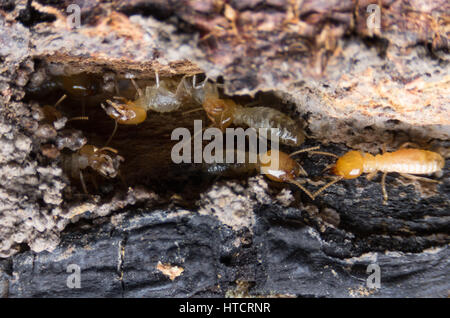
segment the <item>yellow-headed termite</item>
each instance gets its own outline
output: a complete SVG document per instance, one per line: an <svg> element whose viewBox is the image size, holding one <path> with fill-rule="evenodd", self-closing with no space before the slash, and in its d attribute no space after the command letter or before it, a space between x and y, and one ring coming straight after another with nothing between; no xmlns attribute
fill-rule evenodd
<svg viewBox="0 0 450 318"><path fill-rule="evenodd" d="M275 131L280 143L291 146L299 146L305 141L305 134L299 125L293 119L281 112L273 108L260 106L258 107L245 107L236 103L231 99L219 97L218 84L208 82L207 79L198 87L195 86L195 75L191 86L187 80L184 82L185 89L197 102L201 104L213 126L223 131L232 124L239 126L246 126L257 129L276 129Z"/></svg>
<svg viewBox="0 0 450 318"><path fill-rule="evenodd" d="M151 110L162 113L175 111L182 106L183 96L184 96L183 85L184 77L179 84L175 92L172 92L169 88L168 82L164 80L159 81L159 76L157 72L155 72L156 84L155 86L148 86L144 89L139 88L135 81L131 79L132 83L135 87L137 92L137 98L131 101L121 97L114 97L115 101L109 100L105 101L107 105L101 104L102 107L109 116L115 120L115 126L112 134L106 144L108 144L116 132L118 124L129 125L137 125L145 121L147 117L147 111Z"/></svg>
<svg viewBox="0 0 450 318"><path fill-rule="evenodd" d="M203 164L203 169L205 173L216 175L225 176L244 175L256 171L261 174L263 174L269 179L276 182L293 184L299 188L304 192L312 199L315 197L296 179L301 175L306 176L307 174L298 162L294 160L291 156L281 151L270 150L256 157L258 159L252 164L249 159L251 153L245 152L242 157L246 159L241 163L225 163L225 159L221 164L216 162ZM318 146L297 151L296 153L305 152L316 153L313 150L320 148ZM232 150L234 156L238 156L240 151L236 150ZM226 153L224 153L224 158L226 157Z"/></svg>
<svg viewBox="0 0 450 318"><path fill-rule="evenodd" d="M388 195L385 186L385 178L387 173L396 172L405 177L412 179L438 183L439 181L422 177L416 176L422 174L441 174L445 164L445 160L440 154L431 151L413 148L403 148L396 151L375 155L359 151L349 151L338 159L331 171L339 177L324 186L314 193L314 198L331 185L343 179L353 179L358 177L364 173L368 173L367 177L370 181L379 171L383 173L381 181L384 203L388 201Z"/></svg>
<svg viewBox="0 0 450 318"><path fill-rule="evenodd" d="M93 145L84 145L82 148L75 152L70 154L65 154L62 156L63 170L74 179L79 179L83 187L84 192L88 194L82 171L89 167L105 178L114 178L118 175L120 163L124 161L124 158L117 154L117 150L110 147L105 147L99 148Z"/></svg>

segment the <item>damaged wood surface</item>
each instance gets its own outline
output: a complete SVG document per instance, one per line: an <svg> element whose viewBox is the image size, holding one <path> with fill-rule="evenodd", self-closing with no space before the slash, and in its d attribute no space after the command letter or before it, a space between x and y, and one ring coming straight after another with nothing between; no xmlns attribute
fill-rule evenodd
<svg viewBox="0 0 450 318"><path fill-rule="evenodd" d="M120 77L154 81L156 70L162 79L204 73L211 78L223 80L225 93L278 108L304 122L310 138L303 147L320 145L323 150L341 155L351 148L377 153L384 144L390 152L406 141L413 141L449 157L450 121L449 44L450 4L446 1L289 1L285 0L197 1L75 1L19 0L0 3L0 291L1 297L81 296L85 297L252 296L378 297L449 296L450 173L447 162L440 184L431 186L390 175L386 178L390 201L383 206L379 178L371 182L362 177L337 183L313 202L293 187L271 183L261 176L236 180L208 178L193 168L175 167L163 159L170 153L170 144L164 145L164 137L173 125L185 126L195 117L156 114L132 137L120 130L112 145L126 154L124 173L134 182L127 187L106 184L103 197L93 199L70 191L72 187L62 171L58 153L50 145L63 136L61 130L43 131L38 117L39 102L25 95L50 83L53 77L90 73L97 75L113 73ZM304 155L298 159L310 176L304 185L311 188L323 186L322 171L331 160ZM81 264L82 289L67 289L67 264ZM382 289L368 289L366 267L375 262L382 270ZM96 130L82 132L99 143L111 132L111 122L98 120ZM81 5L81 28L71 28L66 7L73 3ZM380 29L368 28L369 3L380 7ZM73 114L77 114L77 100L72 101ZM97 109L93 118L103 110Z"/></svg>
<svg viewBox="0 0 450 318"><path fill-rule="evenodd" d="M418 253L388 252L372 252L353 257L341 255L337 256L334 250L350 244L322 240L320 233L299 220L303 212L292 208L284 211L271 207L256 210L257 218L252 235L236 232L225 226L215 217L186 212L136 210L132 212L116 214L113 219L99 219L92 225L84 226L63 235L62 244L51 253L45 252L38 254L26 252L0 264L5 272L13 273L13 277L3 290L3 294L10 297L219 297L227 296L254 297L286 297L299 296L334 297L448 297L448 280L449 252L448 247L431 248ZM366 282L368 275L366 271L369 264L378 264L381 269L381 289L368 288ZM68 275L67 269L70 264L79 264L81 276L80 288L67 288ZM177 271L176 275L168 276L161 269L161 263L170 263Z"/></svg>

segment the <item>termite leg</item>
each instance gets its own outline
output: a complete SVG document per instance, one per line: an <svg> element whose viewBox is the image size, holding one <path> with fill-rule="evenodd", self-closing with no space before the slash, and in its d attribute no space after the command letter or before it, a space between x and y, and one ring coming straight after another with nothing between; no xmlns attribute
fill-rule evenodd
<svg viewBox="0 0 450 318"><path fill-rule="evenodd" d="M184 83L187 77L187 75L184 75L177 86L175 93L175 96L177 100L182 100L182 98L186 95L186 91L185 84Z"/></svg>
<svg viewBox="0 0 450 318"><path fill-rule="evenodd" d="M115 119L114 118L114 123L115 125L112 133L105 144L106 147L110 142L114 136L117 130L118 126L117 120ZM107 103L111 106L118 112L121 114L123 114L122 110L114 103L112 101L108 100L107 99ZM102 103L101 102L101 106L105 111L106 113L106 106Z"/></svg>
<svg viewBox="0 0 450 318"><path fill-rule="evenodd" d="M369 173L366 175L366 179L370 181L377 175L378 171L374 171L374 172Z"/></svg>
<svg viewBox="0 0 450 318"><path fill-rule="evenodd" d="M326 189L332 185L338 182L344 178L340 176L341 177L338 177L333 180L327 184L322 187L313 194L314 199L316 197Z"/></svg>
<svg viewBox="0 0 450 318"><path fill-rule="evenodd" d="M159 74L158 71L155 70L155 74L156 88L159 88L160 84L159 78Z"/></svg>
<svg viewBox="0 0 450 318"><path fill-rule="evenodd" d="M402 148L411 147L420 148L420 147L417 143L411 142L406 142L402 144L398 147L401 149Z"/></svg>
<svg viewBox="0 0 450 318"><path fill-rule="evenodd" d="M400 173L400 175L406 178L413 179L413 180L417 180L426 182L441 183L440 181L423 177L413 175L404 173Z"/></svg>
<svg viewBox="0 0 450 318"><path fill-rule="evenodd" d="M253 102L247 103L243 106L245 107L251 107L255 106L260 105L260 101L258 100L254 101L251 101Z"/></svg>
<svg viewBox="0 0 450 318"><path fill-rule="evenodd" d="M322 171L323 174L324 172L329 170L333 168L335 165L334 163L327 165Z"/></svg>
<svg viewBox="0 0 450 318"><path fill-rule="evenodd" d="M308 176L308 174L301 165L297 162L296 162L299 168L299 174L306 177Z"/></svg>
<svg viewBox="0 0 450 318"><path fill-rule="evenodd" d="M291 157L297 154L301 153L306 152L314 154L327 154L329 153L319 152L315 151L315 150L320 148L320 146L314 146L316 147L312 147L304 149L299 150L294 152L289 155L289 157ZM305 176L308 176L307 172L306 172L300 164L298 164L301 174ZM336 155L330 154L328 155L332 155L334 156Z"/></svg>
<svg viewBox="0 0 450 318"><path fill-rule="evenodd" d="M383 204L387 204L388 198L388 196L385 185L385 181L387 173L388 172L384 172L382 176L381 182L383 197L384 201L383 199Z"/></svg>
<svg viewBox="0 0 450 318"><path fill-rule="evenodd" d="M208 76L206 76L204 81L200 84L197 87L196 82L196 75L193 75L193 82L192 84L194 89L199 89L204 87L208 80Z"/></svg>
<svg viewBox="0 0 450 318"><path fill-rule="evenodd" d="M143 95L142 91L139 87L133 78L131 78L131 81L137 92L140 99ZM159 87L159 77L157 80L157 87Z"/></svg>
<svg viewBox="0 0 450 318"><path fill-rule="evenodd" d="M89 195L84 179L82 171L80 169L79 173L80 179L83 189L83 191L84 191L86 195Z"/></svg>
<svg viewBox="0 0 450 318"><path fill-rule="evenodd" d="M115 125L112 133L105 144L106 147L111 141L115 134L117 130L118 126L117 120L114 120Z"/></svg>
<svg viewBox="0 0 450 318"><path fill-rule="evenodd" d="M312 194L297 181L295 180L286 180L286 182L296 185L298 187L303 191L313 200L315 199L315 196Z"/></svg>

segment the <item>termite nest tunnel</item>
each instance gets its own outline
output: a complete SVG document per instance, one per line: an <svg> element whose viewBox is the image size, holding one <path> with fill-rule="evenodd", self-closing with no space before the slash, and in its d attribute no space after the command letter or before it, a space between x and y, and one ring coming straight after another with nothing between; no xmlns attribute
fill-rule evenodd
<svg viewBox="0 0 450 318"><path fill-rule="evenodd" d="M171 159L172 148L180 141L171 139L172 132L177 128L186 127L194 136L194 120L202 120L203 128L209 127L210 120L199 104L192 99L185 98L180 108L174 111L164 113L148 110L146 120L138 124L118 124L104 111L109 101L119 101L124 103L135 100L138 96L136 85L144 91L148 87L157 86L155 72L147 72L143 75L122 73L107 67L96 67L94 72L88 68L70 67L63 63L56 63L38 59L36 69L25 89L26 93L24 101L31 104L35 117L39 122L39 127L36 132L39 143L38 159L49 164L56 162L62 167L66 181L71 185L65 188L65 201L69 202L94 195L106 200L118 193L125 193L129 187L142 186L154 192L164 200L169 200L173 195L182 193L185 202L193 202L219 177L228 177L208 174L200 164L175 164ZM272 93L259 93L253 98L246 96L226 96L241 105L252 105L269 106L284 112L291 109L290 117L299 118L295 113L295 104L287 105ZM171 92L175 92L184 75L192 81L192 75L182 74L168 76L158 75L161 84ZM103 172L84 162L90 159L110 164L110 171ZM206 80L205 75L200 73L195 75L198 85ZM94 158L89 146L96 146L100 155ZM231 176L244 182L249 175L245 174ZM298 122L300 128L304 125L300 118ZM225 96L221 89L220 96Z"/></svg>

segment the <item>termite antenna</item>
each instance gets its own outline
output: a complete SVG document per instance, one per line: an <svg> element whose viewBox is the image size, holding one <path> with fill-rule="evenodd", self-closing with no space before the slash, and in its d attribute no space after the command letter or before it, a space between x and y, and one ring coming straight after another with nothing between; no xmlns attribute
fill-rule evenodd
<svg viewBox="0 0 450 318"><path fill-rule="evenodd" d="M65 94L55 103L54 107L57 108L57 107L60 103L66 99L67 95Z"/></svg>
<svg viewBox="0 0 450 318"><path fill-rule="evenodd" d="M77 116L79 117L74 117L67 120L67 122L77 120L89 120L89 117L87 116Z"/></svg>
<svg viewBox="0 0 450 318"><path fill-rule="evenodd" d="M437 183L441 183L441 181L428 178L424 177L417 176L405 173L400 173L400 175L406 178L408 178L414 180L422 181L427 182Z"/></svg>
<svg viewBox="0 0 450 318"><path fill-rule="evenodd" d="M313 200L315 199L314 195L312 194L297 181L295 180L286 180L286 182L296 185L299 188L304 192Z"/></svg>
<svg viewBox="0 0 450 318"><path fill-rule="evenodd" d="M320 146L314 146L316 147L312 147L304 149L299 150L294 152L289 155L289 157L291 157L297 154L305 152L310 152L312 151L320 148Z"/></svg>
<svg viewBox="0 0 450 318"><path fill-rule="evenodd" d="M120 114L123 116L127 115L126 114L126 111L125 111L119 107L119 105L110 100L105 101L111 106ZM107 112L106 106L103 105L103 103L101 103L101 107Z"/></svg>
<svg viewBox="0 0 450 318"><path fill-rule="evenodd" d="M326 189L332 185L338 182L344 178L341 176L340 176L336 178L332 181L322 187L317 191L313 194L314 199L316 197Z"/></svg>
<svg viewBox="0 0 450 318"><path fill-rule="evenodd" d="M98 151L100 151L107 150L112 152L116 154L119 152L114 148L110 147L107 147L105 144L105 146L99 149Z"/></svg>
<svg viewBox="0 0 450 318"><path fill-rule="evenodd" d="M330 156L337 158L338 158L338 156L334 154L327 152L319 151L315 151L315 150L320 148L320 146L315 146L317 147L313 147L300 150L294 152L289 155L291 157L295 155L303 152L307 152L311 154L316 154Z"/></svg>
<svg viewBox="0 0 450 318"><path fill-rule="evenodd" d="M336 155L328 152L316 151L312 151L308 153L313 154L315 154L329 156L336 158L338 158L340 157Z"/></svg>

